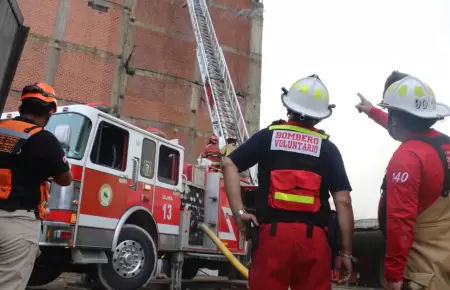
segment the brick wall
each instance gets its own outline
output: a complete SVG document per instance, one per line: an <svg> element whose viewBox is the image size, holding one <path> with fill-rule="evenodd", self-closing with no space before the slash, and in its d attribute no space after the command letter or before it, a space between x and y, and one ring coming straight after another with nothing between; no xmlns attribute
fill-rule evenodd
<svg viewBox="0 0 450 290"><path fill-rule="evenodd" d="M102 13L91 9L85 0L40 0L37 6L35 0L17 0L25 18L25 25L30 26L31 30L5 109L12 110L17 106L21 88L28 83L46 81L55 86L58 98L70 103L108 101L117 106L117 111L121 117L136 124L150 125L161 128L171 137L179 139L183 146L193 145L186 149L186 156L191 161L198 156L211 132L211 127L208 110L203 95L203 89L197 85L200 81L195 52L196 44L191 25L188 11L183 0L110 0L110 12ZM210 12L219 40L224 47L224 51L236 91L249 93L251 18L244 12L250 10L252 0L211 0ZM133 47L135 48L129 65L135 71L133 75L126 72L123 65ZM241 100L242 109L245 113L249 100ZM260 96L254 96L258 104Z"/></svg>

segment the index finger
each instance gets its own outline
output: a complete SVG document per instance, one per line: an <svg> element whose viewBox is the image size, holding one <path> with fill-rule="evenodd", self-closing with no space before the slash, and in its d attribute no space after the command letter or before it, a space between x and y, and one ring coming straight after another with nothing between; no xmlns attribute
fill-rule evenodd
<svg viewBox="0 0 450 290"><path fill-rule="evenodd" d="M362 101L367 101L367 100L362 94L358 92L357 94L358 96L361 100Z"/></svg>
<svg viewBox="0 0 450 290"><path fill-rule="evenodd" d="M259 224L256 217L253 215L251 217L253 223L257 226L259 226Z"/></svg>

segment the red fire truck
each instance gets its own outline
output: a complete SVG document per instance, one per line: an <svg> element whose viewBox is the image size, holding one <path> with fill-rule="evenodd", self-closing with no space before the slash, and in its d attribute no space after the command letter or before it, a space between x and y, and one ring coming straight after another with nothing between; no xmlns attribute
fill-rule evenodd
<svg viewBox="0 0 450 290"><path fill-rule="evenodd" d="M168 140L112 116L103 110L87 105L72 105L58 108L57 113L51 117L46 129L55 133L66 151L66 155L70 163L74 181L71 186L62 187L51 183L50 214L43 224L40 246L42 253L37 261L30 284L41 285L52 281L65 271L86 272L95 270L102 284L119 289L137 289L147 283L157 270L159 260L167 262L173 252L186 252L183 273L185 278L193 278L200 267L217 269L223 274L230 270L229 265L209 238L197 228L199 221L207 224L236 256L245 255L245 239L234 223L224 188L221 174L195 165L184 164L184 148L175 140ZM14 118L18 113L3 113L2 119ZM160 271L168 273L166 263L160 263Z"/></svg>

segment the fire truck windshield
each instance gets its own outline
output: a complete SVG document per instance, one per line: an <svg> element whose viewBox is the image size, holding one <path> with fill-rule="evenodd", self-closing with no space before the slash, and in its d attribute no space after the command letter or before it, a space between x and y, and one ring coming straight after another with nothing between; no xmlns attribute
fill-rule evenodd
<svg viewBox="0 0 450 290"><path fill-rule="evenodd" d="M78 113L59 113L51 116L51 117L45 129L51 132L55 132L56 126L61 125L69 125L71 130L70 137L69 149L66 153L67 158L82 159L84 155L89 138L92 126L90 119Z"/></svg>

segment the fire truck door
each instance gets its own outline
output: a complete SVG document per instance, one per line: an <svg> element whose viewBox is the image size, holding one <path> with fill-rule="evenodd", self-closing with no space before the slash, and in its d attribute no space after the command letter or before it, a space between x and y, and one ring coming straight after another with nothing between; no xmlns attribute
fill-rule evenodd
<svg viewBox="0 0 450 290"><path fill-rule="evenodd" d="M78 220L75 241L75 246L99 247L108 248L111 246L115 228L120 218L127 208L127 199L129 194L133 193L133 183L132 179L133 171L133 166L136 160L131 147L130 136L130 130L103 117L99 117L99 120L95 129L95 138L91 147L88 151L89 157L86 162L81 196L80 201Z"/></svg>
<svg viewBox="0 0 450 290"><path fill-rule="evenodd" d="M178 235L179 233L181 199L181 193L182 179L181 177L183 161L183 151L169 143L164 143L160 142L157 148L157 161L156 182L154 204L154 209L153 213L157 223L159 232L162 235ZM162 243L160 247L165 247ZM164 236L160 239L163 240Z"/></svg>
<svg viewBox="0 0 450 290"><path fill-rule="evenodd" d="M140 166L138 175L139 187L138 185L139 195L137 202L141 205L145 207L152 212L154 211L154 198L155 182L156 176L155 174L156 152L158 141L145 137L139 136L139 143L142 144L140 159Z"/></svg>

